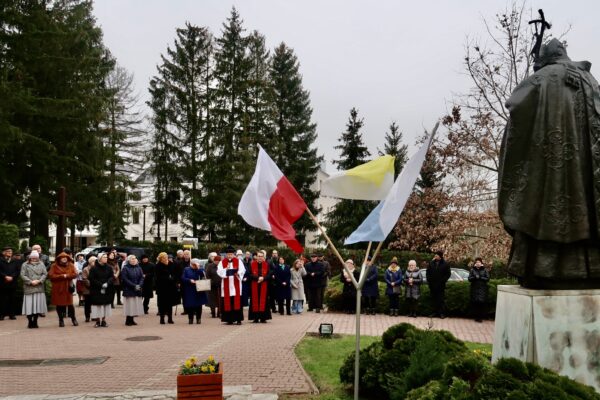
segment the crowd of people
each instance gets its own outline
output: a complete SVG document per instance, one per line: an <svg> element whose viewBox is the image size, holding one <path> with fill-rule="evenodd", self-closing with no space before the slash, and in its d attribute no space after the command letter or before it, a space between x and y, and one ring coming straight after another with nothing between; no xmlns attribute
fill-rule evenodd
<svg viewBox="0 0 600 400"><path fill-rule="evenodd" d="M244 319L244 308L248 308L248 319L253 323L267 323L275 312L284 315L301 314L307 305L307 311L322 312L325 291L332 276L331 266L320 253L311 253L309 259L299 258L290 263L274 249L268 259L264 249L253 253L228 247L221 254L209 253L207 263L192 257L190 250L179 250L174 257L162 252L156 257L156 263L152 263L148 255L142 255L139 261L134 254L119 254L116 249L86 257L78 253L73 260L70 249L64 249L51 264L39 245L33 245L25 260L14 255L11 247L5 247L0 258L0 319L15 319L17 279L22 277L23 291L22 314L27 316L29 328L38 328L38 318L45 316L48 311L45 292L46 280L51 280L51 304L55 306L60 327L65 327L65 319L70 318L72 326L79 326L73 300L76 294L84 310L85 322L93 322L96 328L106 327L115 305L122 305L126 326L137 326L136 317L149 313L150 301L156 293L159 324L174 324L173 308L181 304L190 324L201 324L203 306L209 307L211 318L219 318L227 325L241 324ZM383 275L386 284L385 295L388 299L388 312L390 316L399 316L400 297L405 296L409 316L418 317L421 286L426 282L430 291L434 317L445 318L445 287L452 271L443 258L443 252L438 251L427 266L426 281L415 260L410 260L404 272L395 256L390 262ZM470 273L472 307L475 320L481 322L484 316L489 274L481 258L477 258ZM376 314L379 295L379 268L369 256L366 266L364 284L361 291L363 309L366 314ZM350 258L341 272L343 310L348 313L355 313L357 294L353 281L359 282L360 273Z"/></svg>

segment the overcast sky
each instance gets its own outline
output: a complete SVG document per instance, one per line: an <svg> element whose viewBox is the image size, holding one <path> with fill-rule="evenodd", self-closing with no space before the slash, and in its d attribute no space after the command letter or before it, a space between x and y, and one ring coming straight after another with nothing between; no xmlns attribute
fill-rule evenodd
<svg viewBox="0 0 600 400"><path fill-rule="evenodd" d="M503 0L420 1L290 0L96 0L94 13L104 33L104 42L122 66L134 73L137 89L145 102L148 97L148 83L168 46L173 46L176 28L183 27L185 22L208 27L216 37L220 35L223 23L234 5L241 15L247 33L257 29L265 36L270 50L282 41L293 49L298 57L304 86L309 92L318 134L317 145L320 153L326 156L328 172L334 171L330 161L339 155L333 148L345 127L351 107L357 107L364 120L363 136L372 154L383 146L384 136L390 123L396 121L412 151L415 138L434 125L436 119L450 109L454 94L467 92L471 84L462 71L466 36L486 38L483 18L490 20L510 4ZM562 33L571 25L571 29L567 36L569 56L574 60L587 60L593 63L592 72L600 78L600 23L600 0L537 0L528 2L534 10L542 7L554 33Z"/></svg>

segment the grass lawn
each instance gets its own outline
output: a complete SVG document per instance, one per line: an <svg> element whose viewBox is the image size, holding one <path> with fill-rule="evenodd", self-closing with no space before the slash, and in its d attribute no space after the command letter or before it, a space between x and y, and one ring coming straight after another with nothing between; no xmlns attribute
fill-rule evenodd
<svg viewBox="0 0 600 400"><path fill-rule="evenodd" d="M342 335L329 339L323 339L313 336L305 336L297 346L295 352L302 365L320 391L320 396L300 396L280 397L284 399L309 400L350 400L354 397L351 389L343 386L339 379L339 370L347 355L355 350L355 335ZM492 352L492 344L473 343L466 342L467 347L472 350L478 349ZM361 336L361 349L380 339L381 337Z"/></svg>

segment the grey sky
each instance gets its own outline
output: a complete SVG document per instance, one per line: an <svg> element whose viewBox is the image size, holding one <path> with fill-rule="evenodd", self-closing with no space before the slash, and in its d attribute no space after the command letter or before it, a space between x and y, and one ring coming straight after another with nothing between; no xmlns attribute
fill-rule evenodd
<svg viewBox="0 0 600 400"><path fill-rule="evenodd" d="M482 18L490 19L508 6L505 0L411 1L304 0L300 1L264 0L229 1L219 0L96 0L94 12L104 32L104 41L120 64L135 74L136 87L143 100L147 99L147 85L167 47L173 45L175 30L186 22L208 27L217 37L233 5L239 10L248 33L256 29L266 36L268 47L272 49L282 41L294 49L300 61L304 87L310 92L314 120L317 124L319 153L326 155L328 172L334 171L330 161L339 155L332 149L345 126L351 107L357 107L365 122L363 134L372 155L383 145L384 135L390 123L396 120L412 152L413 140L449 109L453 94L466 92L471 84L462 72L466 36L486 38ZM572 28L566 37L570 57L574 60L587 60L593 63L592 72L600 78L600 46L595 39L600 38L600 2L593 0L537 0L529 3L533 9L543 8L555 34L563 33L570 24Z"/></svg>

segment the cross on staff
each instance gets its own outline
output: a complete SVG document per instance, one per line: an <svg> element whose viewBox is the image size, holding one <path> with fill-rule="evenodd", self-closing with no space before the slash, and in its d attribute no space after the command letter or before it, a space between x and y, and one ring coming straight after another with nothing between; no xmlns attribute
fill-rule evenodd
<svg viewBox="0 0 600 400"><path fill-rule="evenodd" d="M65 218L75 216L75 212L66 211L66 190L64 186L60 186L58 193L57 209L49 211L49 214L58 216L57 226L56 233L56 253L58 254L65 246L65 231L66 227Z"/></svg>

